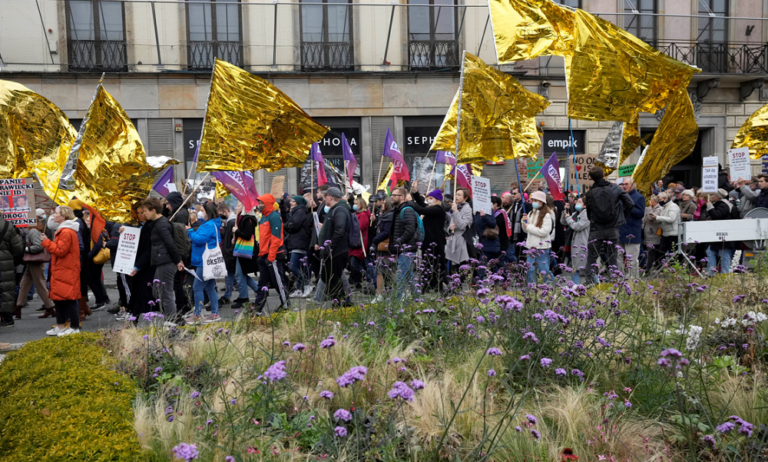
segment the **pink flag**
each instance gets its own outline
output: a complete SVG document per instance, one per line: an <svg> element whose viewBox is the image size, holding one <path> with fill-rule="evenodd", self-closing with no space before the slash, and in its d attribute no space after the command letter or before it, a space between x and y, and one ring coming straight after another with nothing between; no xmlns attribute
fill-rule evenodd
<svg viewBox="0 0 768 462"><path fill-rule="evenodd" d="M560 175L558 158L556 153L553 153L549 160L546 161L541 169L542 176L546 179L550 194L552 194L555 201L562 201L564 197L562 187Z"/></svg>
<svg viewBox="0 0 768 462"><path fill-rule="evenodd" d="M311 147L310 157L312 161L318 162L316 166L317 170L318 186L322 186L328 182L326 175L325 168L324 160L318 144L319 143L313 143ZM314 184L309 187L313 188Z"/></svg>
<svg viewBox="0 0 768 462"><path fill-rule="evenodd" d="M211 174L228 189L243 205L245 210L251 211L257 204L247 187L244 178L241 172L231 171L218 171Z"/></svg>
<svg viewBox="0 0 768 462"><path fill-rule="evenodd" d="M253 201L256 202L259 194L255 185L255 179L253 173L250 171L244 171L242 173L246 188L248 191Z"/></svg>
<svg viewBox="0 0 768 462"><path fill-rule="evenodd" d="M385 142L382 156L391 158L394 166L391 178L391 187L395 188L399 180L410 181L409 171L400 150L389 129L388 130L385 138Z"/></svg>
<svg viewBox="0 0 768 462"><path fill-rule="evenodd" d="M470 164L461 164L454 167L451 172L451 176L456 177L457 181L459 187L463 187L469 189L472 193L472 170Z"/></svg>

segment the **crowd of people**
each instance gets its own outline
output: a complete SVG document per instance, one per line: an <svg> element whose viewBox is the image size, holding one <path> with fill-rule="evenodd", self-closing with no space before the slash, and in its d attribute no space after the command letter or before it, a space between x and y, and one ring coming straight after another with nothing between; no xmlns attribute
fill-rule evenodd
<svg viewBox="0 0 768 462"><path fill-rule="evenodd" d="M264 311L270 287L278 293L279 310L290 309L294 299L307 298L337 306L350 306L352 292L368 293L375 302L406 297L417 292L442 292L479 284L493 275L504 279L514 268L525 274L526 283L552 283L558 276L579 284L594 284L602 278L652 276L658 269L685 254L709 274L728 273L739 243L724 242L678 245L678 229L681 222L739 219L755 207L768 207L768 175L732 181L722 176L717 193L708 194L682 184L659 182L647 202L630 179L610 183L599 166L588 171L594 184L585 195L569 192L558 201L541 186L528 191L513 183L509 191L491 198L492 213L473 209L472 192L459 187L452 196L437 189L420 194L417 183L372 195L369 203L361 196L345 196L340 188L326 184L306 194L276 198L269 194L258 196L258 206L246 211L240 202L233 211L227 203L210 201L189 208L183 195L173 191L164 198L150 198L133 206L133 222L123 223L96 220L83 203L76 199L50 213L37 209L37 225L21 232L0 218L0 265L3 327L11 327L35 292L41 297L40 318L55 317L57 325L46 333L61 336L79 332L80 325L95 311L107 309L119 320L134 321L158 311L167 325L215 323L220 320L220 307L251 308L258 314ZM115 257L120 235L129 227L141 228L134 268L129 274L117 274L118 299L112 306L103 281L103 266ZM217 280L225 282L223 294L216 290ZM95 304L89 307L88 289L93 293Z"/></svg>

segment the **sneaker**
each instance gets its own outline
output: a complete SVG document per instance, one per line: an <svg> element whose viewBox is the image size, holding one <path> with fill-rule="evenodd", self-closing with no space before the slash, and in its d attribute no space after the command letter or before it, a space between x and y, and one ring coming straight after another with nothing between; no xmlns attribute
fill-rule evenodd
<svg viewBox="0 0 768 462"><path fill-rule="evenodd" d="M173 322L169 321L166 321L163 323L164 327L177 327L177 324Z"/></svg>
<svg viewBox="0 0 768 462"><path fill-rule="evenodd" d="M65 331L67 329L61 329L57 326L54 326L53 329L47 331L46 334L46 335L51 336L56 336L61 333Z"/></svg>
<svg viewBox="0 0 768 462"><path fill-rule="evenodd" d="M130 316L128 312L123 310L124 311L121 311L115 315L115 320L118 321L124 321L128 320Z"/></svg>
<svg viewBox="0 0 768 462"><path fill-rule="evenodd" d="M375 298L371 301L371 304L374 304L382 302L384 299L382 295L381 294L377 294Z"/></svg>
<svg viewBox="0 0 768 462"><path fill-rule="evenodd" d="M304 291L297 289L289 295L289 297L294 298L296 298L303 297Z"/></svg>
<svg viewBox="0 0 768 462"><path fill-rule="evenodd" d="M301 296L299 297L304 298L306 298L312 296L313 292L314 292L315 288L314 286L307 285L304 290Z"/></svg>
<svg viewBox="0 0 768 462"><path fill-rule="evenodd" d="M106 307L106 303L100 303L98 304L97 304L92 307L91 306L91 311L94 312L104 310Z"/></svg>
<svg viewBox="0 0 768 462"><path fill-rule="evenodd" d="M186 324L191 326L199 324L203 324L204 318L201 316L197 316L194 315L184 318L184 321Z"/></svg>
<svg viewBox="0 0 768 462"><path fill-rule="evenodd" d="M240 309L249 304L249 299L247 298L238 298L236 299L235 299L231 307L231 308L236 309Z"/></svg>
<svg viewBox="0 0 768 462"><path fill-rule="evenodd" d="M222 321L221 320L220 316L216 314L212 314L208 316L207 316L202 320L203 324L207 324L214 323Z"/></svg>
<svg viewBox="0 0 768 462"><path fill-rule="evenodd" d="M67 328L57 334L58 337L67 336L73 334L75 334L80 333L80 329Z"/></svg>
<svg viewBox="0 0 768 462"><path fill-rule="evenodd" d="M15 323L14 319L13 319L12 315L9 314L6 318L4 315L0 321L0 327L14 327Z"/></svg>

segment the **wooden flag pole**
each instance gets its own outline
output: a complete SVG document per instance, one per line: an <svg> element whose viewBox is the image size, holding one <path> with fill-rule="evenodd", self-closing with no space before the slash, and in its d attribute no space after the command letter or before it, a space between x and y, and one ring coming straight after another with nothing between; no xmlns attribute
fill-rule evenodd
<svg viewBox="0 0 768 462"><path fill-rule="evenodd" d="M436 167L436 158L433 164L432 173L431 171L429 182L428 180L427 188L425 193L428 194L429 192L429 187L431 186L431 182L434 176L435 171Z"/></svg>
<svg viewBox="0 0 768 462"><path fill-rule="evenodd" d="M377 179L377 184L376 182L377 188L381 181L381 176L384 158L384 157L382 154L379 171Z"/></svg>
<svg viewBox="0 0 768 462"><path fill-rule="evenodd" d="M348 196L348 191L349 181L347 171L347 163L346 161L342 159L344 166L345 189L345 196L349 197Z"/></svg>
<svg viewBox="0 0 768 462"><path fill-rule="evenodd" d="M209 171L205 176L200 182L184 200L181 205L176 211L169 219L169 221L172 221L175 216L184 206L187 202L189 200L205 181L211 173Z"/></svg>
<svg viewBox="0 0 768 462"><path fill-rule="evenodd" d="M524 191L525 193L531 185L532 185L534 180L540 175L541 171L539 171L529 182Z"/></svg>

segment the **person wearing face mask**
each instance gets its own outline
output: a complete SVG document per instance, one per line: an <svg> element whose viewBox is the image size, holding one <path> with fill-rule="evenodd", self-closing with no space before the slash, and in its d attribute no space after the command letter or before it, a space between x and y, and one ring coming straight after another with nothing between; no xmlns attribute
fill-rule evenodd
<svg viewBox="0 0 768 462"><path fill-rule="evenodd" d="M305 298L309 296L314 288L309 284L310 272L310 264L307 258L314 226L314 219L308 209L308 203L304 197L296 195L292 197L290 203L291 209L285 225L286 236L285 243L286 248L290 255L289 267L296 279L296 289L290 296L294 298Z"/></svg>
<svg viewBox="0 0 768 462"><path fill-rule="evenodd" d="M569 231L565 246L570 246L570 266L572 269L572 281L577 284L580 284L582 275L584 275L587 261L587 248L589 237L589 231L590 225L588 215L582 198L575 198L573 207L566 203L564 212L561 216L561 224L567 226Z"/></svg>
<svg viewBox="0 0 768 462"><path fill-rule="evenodd" d="M189 226L186 229L192 245L192 254L191 263L195 268L197 277L193 283L194 299L194 311L184 320L188 324L206 324L220 321L218 299L216 292L216 279L204 280L203 273L203 254L206 248L212 249L221 243L220 231L221 221L217 214L215 204L210 201L203 204L202 211L204 216L202 225L196 230ZM211 307L211 315L204 318L202 312L204 301L204 293L206 293Z"/></svg>
<svg viewBox="0 0 768 462"><path fill-rule="evenodd" d="M349 257L349 236L350 220L353 219L349 205L342 197L341 191L336 187L329 187L323 193L325 218L319 234L318 243L313 247L322 261L321 274L321 279L325 286L324 293L326 300L332 300L334 306L352 306L348 296L345 291L342 276Z"/></svg>
<svg viewBox="0 0 768 462"><path fill-rule="evenodd" d="M678 241L678 230L680 222L680 209L678 205L673 202L674 195L670 191L666 191L659 194L659 205L663 207L661 214L651 214L648 218L652 221L657 221L661 224L662 234L662 238L660 250L662 257L674 252Z"/></svg>
<svg viewBox="0 0 768 462"><path fill-rule="evenodd" d="M268 290L263 290L270 286L275 289L281 301L278 310L290 308L286 282L284 264L288 257L284 242L283 222L279 210L275 208L275 198L270 194L262 194L258 199L262 217L259 223L259 253L257 261L259 272L258 286L262 289L258 291L254 303L257 311L260 315L264 309L268 294Z"/></svg>
<svg viewBox="0 0 768 462"><path fill-rule="evenodd" d="M546 195L539 190L531 194L532 214L523 214L522 223L523 230L528 234L526 245L527 249L534 252L528 255L527 262L530 266L527 276L527 283L536 283L537 275L545 273L544 280L550 282L555 278L550 269L550 251L554 237L554 219L550 209L546 202Z"/></svg>
<svg viewBox="0 0 768 462"><path fill-rule="evenodd" d="M258 221L256 216L254 210L245 210L242 203L238 203L235 213L237 214L236 224L233 229L235 240L240 239L244 241L254 241L254 250L255 254L250 258L243 256L236 257L235 270L235 276L237 283L239 294L238 298L234 300L231 308L238 309L248 305L250 301L249 296L249 288L258 294L259 287L257 283L249 274L257 272L258 239Z"/></svg>
<svg viewBox="0 0 768 462"><path fill-rule="evenodd" d="M162 308L167 326L175 326L177 322L177 314L175 296L173 285L175 274L179 271L183 271L184 267L174 240L172 226L168 219L162 215L163 206L157 198L149 198L143 202L146 209L145 216L148 221L154 222L151 234L151 254L150 263L154 270L154 280L159 280L160 284L153 283L153 295L162 301Z"/></svg>
<svg viewBox="0 0 768 462"><path fill-rule="evenodd" d="M455 194L451 217L452 222L449 228L452 234L448 237L446 245L446 257L451 263L451 271L454 272L454 268L458 269L460 265L470 259L469 248L470 243L474 234L473 221L474 223L472 207L467 201L470 197L470 193L468 189L464 188L459 188Z"/></svg>
<svg viewBox="0 0 768 462"><path fill-rule="evenodd" d="M219 306L231 304L231 297L233 292L236 272L236 259L234 255L235 239L233 230L236 223L236 216L227 204L222 202L217 206L217 211L222 221L222 228L221 232L222 238L221 247L224 258L227 271L227 275L225 278L225 293L219 300Z"/></svg>
<svg viewBox="0 0 768 462"><path fill-rule="evenodd" d="M349 281L350 285L354 285L357 290L362 289L362 284L364 277L368 277L371 286L375 286L375 278L371 276L369 270L372 266L372 261L368 252L369 232L372 214L365 199L361 197L357 197L353 202L352 208L355 215L352 217L358 219L362 237L361 239L363 246L357 249L350 249L349 255L350 259L350 274Z"/></svg>
<svg viewBox="0 0 768 462"><path fill-rule="evenodd" d="M422 245L422 253L427 265L431 270L428 275L428 280L426 286L427 290L438 292L446 276L446 261L445 256L446 236L445 231L446 211L443 205L443 193L438 189L428 192L426 199L417 191L418 182L414 181L412 192L413 201L411 205L418 214L423 216L423 223L425 235Z"/></svg>

